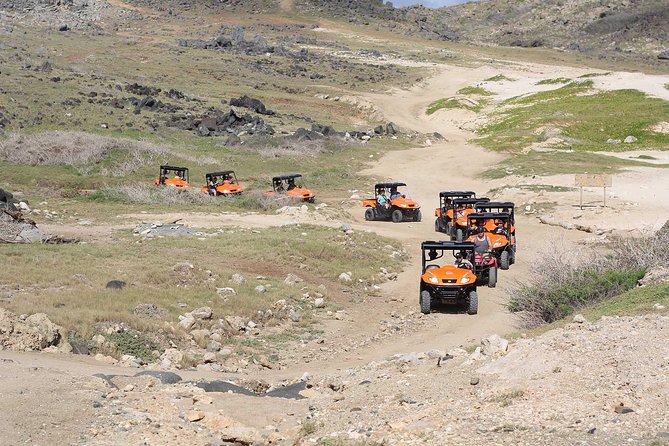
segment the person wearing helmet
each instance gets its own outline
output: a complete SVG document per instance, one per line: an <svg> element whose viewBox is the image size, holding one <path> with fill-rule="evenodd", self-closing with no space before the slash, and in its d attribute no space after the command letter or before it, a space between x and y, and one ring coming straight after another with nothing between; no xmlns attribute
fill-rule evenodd
<svg viewBox="0 0 669 446"><path fill-rule="evenodd" d="M465 258L461 252L456 252L455 255L456 260L455 261L455 266L459 268L462 268L471 270L473 269L473 265L469 260Z"/></svg>
<svg viewBox="0 0 669 446"><path fill-rule="evenodd" d="M504 234L504 222L501 220L497 219L496 221L495 219L495 227L493 231L494 234Z"/></svg>

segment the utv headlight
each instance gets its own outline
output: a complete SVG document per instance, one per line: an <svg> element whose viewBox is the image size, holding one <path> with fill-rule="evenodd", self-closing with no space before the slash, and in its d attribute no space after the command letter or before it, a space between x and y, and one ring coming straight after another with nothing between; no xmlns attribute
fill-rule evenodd
<svg viewBox="0 0 669 446"><path fill-rule="evenodd" d="M495 242L493 246L495 247L499 247L502 246L502 242Z"/></svg>
<svg viewBox="0 0 669 446"><path fill-rule="evenodd" d="M468 277L465 277L461 279L461 283L464 284L468 283L472 280Z"/></svg>
<svg viewBox="0 0 669 446"><path fill-rule="evenodd" d="M407 204L403 203L399 205L401 206L399 207L407 207Z"/></svg>
<svg viewBox="0 0 669 446"><path fill-rule="evenodd" d="M428 281L433 284L438 284L439 282L438 278L434 277L430 277L429 276Z"/></svg>

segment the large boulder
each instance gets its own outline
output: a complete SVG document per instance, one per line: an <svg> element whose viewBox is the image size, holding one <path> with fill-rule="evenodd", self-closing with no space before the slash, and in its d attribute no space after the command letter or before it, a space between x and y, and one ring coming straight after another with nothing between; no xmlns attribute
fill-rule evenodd
<svg viewBox="0 0 669 446"><path fill-rule="evenodd" d="M42 350L50 346L57 345L61 338L62 327L55 324L49 320L46 314L42 313L34 314L23 319L4 309L0 309L0 348L19 351L37 351Z"/></svg>

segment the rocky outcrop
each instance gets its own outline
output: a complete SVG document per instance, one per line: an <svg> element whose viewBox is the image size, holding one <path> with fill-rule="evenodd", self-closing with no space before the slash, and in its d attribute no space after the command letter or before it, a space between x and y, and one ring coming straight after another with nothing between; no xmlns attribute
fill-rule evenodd
<svg viewBox="0 0 669 446"><path fill-rule="evenodd" d="M38 351L54 345L57 345L61 338L62 328L49 320L46 314L42 313L38 313L28 316L18 316L4 309L0 309L0 348L4 349L20 351Z"/></svg>

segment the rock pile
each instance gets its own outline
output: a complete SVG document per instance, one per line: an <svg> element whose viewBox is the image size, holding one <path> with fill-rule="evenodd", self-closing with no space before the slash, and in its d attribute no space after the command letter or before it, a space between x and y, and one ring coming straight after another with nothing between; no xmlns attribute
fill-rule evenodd
<svg viewBox="0 0 669 446"><path fill-rule="evenodd" d="M36 225L34 221L23 218L22 213L0 208L0 243L21 243L44 242L49 239Z"/></svg>
<svg viewBox="0 0 669 446"><path fill-rule="evenodd" d="M166 122L167 126L195 132L198 136L220 136L233 134L239 136L247 134L252 135L272 135L276 132L270 125L266 124L262 118L248 114L243 114L235 107L231 107L230 111L226 113L219 110L214 110L209 114L200 117L196 117L190 114L169 117Z"/></svg>
<svg viewBox="0 0 669 446"><path fill-rule="evenodd" d="M61 338L62 328L50 321L45 313L37 313L29 316L25 315L18 316L6 310L0 308L0 349L6 349L20 351L38 351L57 344Z"/></svg>

